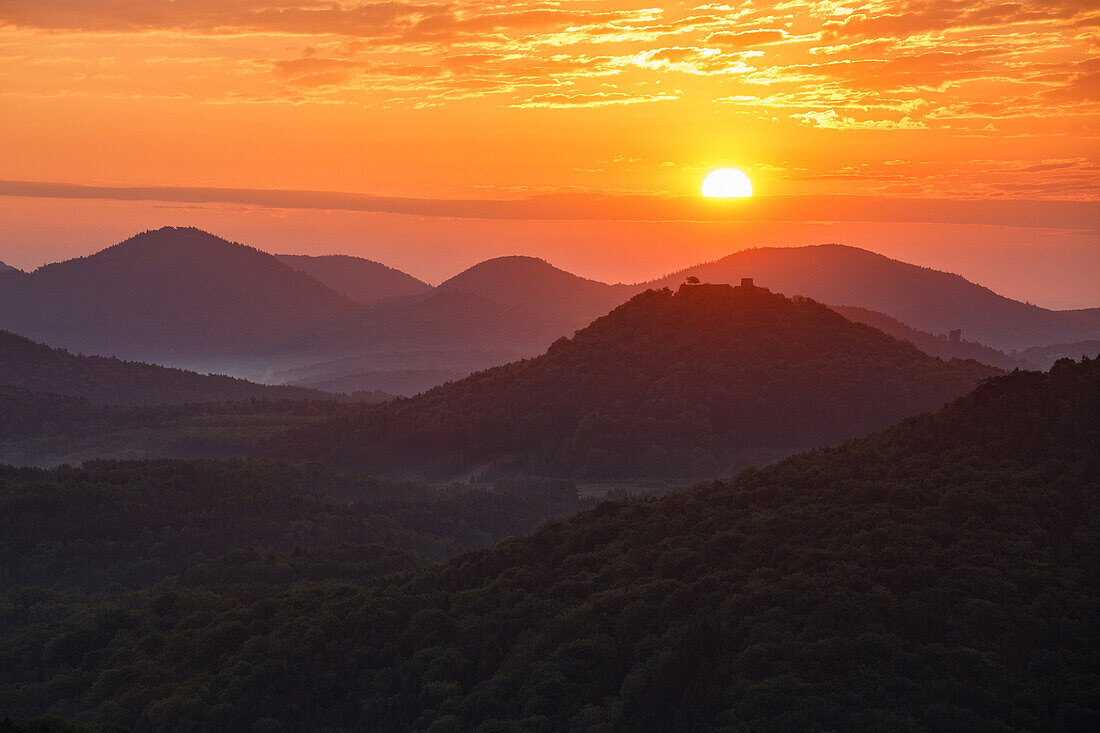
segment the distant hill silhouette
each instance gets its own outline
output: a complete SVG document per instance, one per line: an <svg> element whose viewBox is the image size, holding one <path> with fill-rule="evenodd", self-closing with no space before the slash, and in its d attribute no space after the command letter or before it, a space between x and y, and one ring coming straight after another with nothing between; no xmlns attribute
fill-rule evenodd
<svg viewBox="0 0 1100 733"><path fill-rule="evenodd" d="M742 277L755 277L756 283L792 295L803 295L831 305L856 306L884 313L911 327L937 335L961 328L963 337L1002 350L1023 349L1031 346L1100 337L1100 309L1077 311L1053 311L1007 298L957 275L909 264L855 247L829 244L803 247L766 247L741 251L710 263L700 264L646 284L651 287L679 285L690 274L706 282L738 283Z"/></svg>
<svg viewBox="0 0 1100 733"><path fill-rule="evenodd" d="M118 405L154 405L258 399L333 399L333 394L296 387L262 385L221 375L205 375L187 371L106 357L77 355L40 344L6 331L0 331L0 387L15 387L29 391L84 398L95 403Z"/></svg>
<svg viewBox="0 0 1100 733"><path fill-rule="evenodd" d="M503 464L518 472L598 478L637 476L714 476L744 463L858 435L914 413L936 408L997 371L975 362L943 362L866 325L853 323L823 305L804 299L792 300L760 288L703 285L644 292L570 338L557 341L543 356L481 372L407 400L402 400L282 438L269 448L274 454L371 472L405 472L446 479L481 465Z"/></svg>
<svg viewBox="0 0 1100 733"><path fill-rule="evenodd" d="M21 272L21 271L1 261L0 262L0 274L11 273L17 273Z"/></svg>
<svg viewBox="0 0 1100 733"><path fill-rule="evenodd" d="M363 304L342 295L276 257L193 228L165 228L144 233L95 254L43 267L0 287L0 328L70 351L154 362L268 381L273 373L356 358L353 370L327 379L372 371L420 370L426 373L456 371L448 354L463 353L461 374L541 352L550 342L580 326L575 319L536 312L466 292L434 290L387 269L357 258L294 258L295 266L318 271L326 279L356 295L353 285L368 271L387 288L399 287L419 294L393 295ZM348 266L346 282L336 273Z"/></svg>
<svg viewBox="0 0 1100 733"><path fill-rule="evenodd" d="M348 313L356 306L312 278L251 247L233 243L194 228L165 228L143 233L93 255L44 266L0 290L0 327L45 343L77 351L133 358L168 360L212 354L292 329L306 329Z"/></svg>
<svg viewBox="0 0 1100 733"><path fill-rule="evenodd" d="M1013 364L994 354L1050 343L1100 338L1100 309L1053 311L1003 297L958 275L909 264L859 248L841 245L819 245L802 247L771 247L743 250L711 263L702 263L652 281L636 285L611 285L581 278L532 257L501 257L477 264L438 287L474 293L491 300L587 323L627 298L647 288L677 287L692 275L704 282L738 284L743 277L753 277L758 285L792 295L803 295L830 305L860 308L886 315L898 323L929 334L932 339L958 329L974 351L1001 365ZM945 352L932 341L920 338L921 343L938 355Z"/></svg>
<svg viewBox="0 0 1100 733"><path fill-rule="evenodd" d="M579 277L558 268L541 259L523 256L506 256L483 261L437 286L440 291L472 293L492 301L546 314L583 325L619 305L637 292L638 287L627 285L612 285Z"/></svg>
<svg viewBox="0 0 1100 733"><path fill-rule="evenodd" d="M1045 370L1057 359L1053 359L1046 363L1033 363L1018 355L1010 355L977 342L961 339L953 340L947 335L936 335L915 329L885 314L863 308L852 306L829 306L834 310L850 320L866 324L878 329L900 340L909 341L928 354L943 359L973 359L989 365L1008 370L1019 368Z"/></svg>
<svg viewBox="0 0 1100 733"><path fill-rule="evenodd" d="M408 393L472 371L539 354L556 339L570 334L644 289L646 285L612 285L580 278L533 257L502 257L480 263L434 288L370 260L348 257L273 256L192 228L166 228L144 233L93 255L46 266L31 273L10 272L0 292L0 328L70 351L154 362L266 381L282 372L299 372L293 381L304 386L328 388L333 380L366 388L398 383ZM653 281L676 288L691 274L711 283L737 283L745 276L778 292L808 296L832 306L862 308L849 314L910 340L933 355L972 356L1005 368L1024 363L1010 352L1036 346L1100 339L1100 309L1051 311L1004 298L957 276L911 265L852 247L826 246L748 250ZM948 332L961 328L962 338L943 347Z"/></svg>
<svg viewBox="0 0 1100 733"><path fill-rule="evenodd" d="M1057 344L1029 348L1020 352L1013 352L1012 356L1030 364L1035 364L1037 368L1045 371L1058 361L1065 358L1076 360L1092 355L1100 354L1100 340L1087 340L1077 342Z"/></svg>
<svg viewBox="0 0 1100 733"><path fill-rule="evenodd" d="M358 303L365 304L389 298L421 294L430 290L431 286L408 274L371 260L345 255L310 256L306 255L280 254L275 256L278 260L313 277L334 291Z"/></svg>

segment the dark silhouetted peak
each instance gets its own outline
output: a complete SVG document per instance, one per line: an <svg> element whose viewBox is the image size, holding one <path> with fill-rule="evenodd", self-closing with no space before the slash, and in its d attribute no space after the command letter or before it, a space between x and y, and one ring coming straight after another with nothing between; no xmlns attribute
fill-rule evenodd
<svg viewBox="0 0 1100 733"><path fill-rule="evenodd" d="M13 273L19 273L23 271L8 265L0 260L0 274Z"/></svg>
<svg viewBox="0 0 1100 733"><path fill-rule="evenodd" d="M943 362L866 325L853 323L823 305L805 298L788 298L764 288L703 284L643 292L569 338L558 339L543 356L485 371L363 416L362 420L288 437L277 450L369 471L416 471L448 478L481 463L505 462L518 472L608 478L648 475L713 475L762 456L772 457L864 433L916 412L937 408L998 371L974 362Z"/></svg>
<svg viewBox="0 0 1100 733"><path fill-rule="evenodd" d="M359 303L369 303L389 298L422 294L430 290L431 286L408 274L372 260L346 255L327 255L319 256L282 254L276 255L277 259L295 269L310 275L334 291Z"/></svg>

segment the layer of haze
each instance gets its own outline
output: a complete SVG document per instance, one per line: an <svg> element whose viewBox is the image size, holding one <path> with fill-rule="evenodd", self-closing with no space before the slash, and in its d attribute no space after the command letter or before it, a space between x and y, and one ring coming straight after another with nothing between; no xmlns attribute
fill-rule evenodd
<svg viewBox="0 0 1100 733"><path fill-rule="evenodd" d="M992 0L843 4L834 2L650 3L623 1L392 3L316 0L111 0L8 0L0 8L0 258L23 268L100 249L145 228L190 223L267 250L361 254L436 282L487 256L532 253L580 274L610 281L635 281L750 246L840 241L964 275L1008 295L1055 307L1100 306L1095 282L1100 278L1098 123L1100 119L1100 9L1092 1L1007 4ZM735 165L750 174L757 196L735 211L713 216L685 206L648 205L695 195L708 169ZM295 192L351 192L385 199L368 204L298 195L276 202L238 193L273 189ZM540 197L570 194L568 205L543 206Z"/></svg>

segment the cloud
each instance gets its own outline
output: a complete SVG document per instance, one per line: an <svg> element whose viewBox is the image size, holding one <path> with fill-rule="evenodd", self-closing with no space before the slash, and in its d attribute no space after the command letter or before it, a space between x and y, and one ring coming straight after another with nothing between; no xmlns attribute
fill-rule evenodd
<svg viewBox="0 0 1100 733"><path fill-rule="evenodd" d="M845 4L827 0L756 0L752 3L631 3L608 0L410 0L403 2L333 0L1 0L0 99L188 100L202 104L350 105L365 110L442 106L476 98L489 110L601 108L609 119L622 107L662 102L693 120L705 109L729 116L731 125L772 119L786 130L832 130L849 136L923 128L949 136L1058 135L1090 139L1100 114L1100 5L1094 0L1050 0L1041 4L998 0L877 0L872 4Z"/></svg>
<svg viewBox="0 0 1100 733"><path fill-rule="evenodd" d="M629 94L618 92L597 92L588 94L579 93L575 94L551 93L536 95L527 100L511 105L517 108L563 108L598 107L613 105L645 103L672 100L678 97L673 94L661 94L645 95Z"/></svg>
<svg viewBox="0 0 1100 733"><path fill-rule="evenodd" d="M899 120L857 120L851 117L843 117L834 110L813 111L793 114L793 118L815 127L841 130L862 129L886 130L907 129L922 129L926 127L923 123L904 117Z"/></svg>
<svg viewBox="0 0 1100 733"><path fill-rule="evenodd" d="M781 42L787 39L788 35L785 31L776 29L761 29L748 31L732 32L718 32L712 33L706 37L705 43L709 45L717 45L731 48L740 49Z"/></svg>
<svg viewBox="0 0 1100 733"><path fill-rule="evenodd" d="M761 196L729 203L698 198L643 195L551 194L515 199L441 199L389 197L340 192L225 188L93 186L46 182L0 181L0 196L208 204L230 204L277 209L318 209L466 219L563 221L717 222L725 221L822 222L921 222L1067 230L1100 233L1100 201L1044 201L1028 199L976 200L829 195L805 196Z"/></svg>

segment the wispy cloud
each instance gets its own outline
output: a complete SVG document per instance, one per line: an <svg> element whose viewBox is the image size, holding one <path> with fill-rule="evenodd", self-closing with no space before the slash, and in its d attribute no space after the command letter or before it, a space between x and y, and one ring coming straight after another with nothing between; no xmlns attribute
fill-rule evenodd
<svg viewBox="0 0 1100 733"><path fill-rule="evenodd" d="M979 116L998 99L1043 101L1027 106L1027 115L1095 114L1100 72L1090 63L1100 46L1100 6L1089 0L1054 0L1038 5L986 0L885 0L848 6L827 0L763 0L750 4L638 3L637 7L595 0L566 0L517 3L486 0L443 2L362 2L353 0L9 0L0 5L0 33L7 38L0 73L16 82L5 93L38 96L52 92L130 95L143 93L144 66L128 59L117 37L96 44L95 37L130 35L128 43L175 46L159 60L161 93L219 101L225 98L330 102L350 100L368 91L372 103L422 105L426 95L444 100L496 95L502 107L534 107L547 88L569 86L552 94L608 100L603 106L655 99L654 83L677 85L690 76L694 97L722 99L749 114L779 113L804 122L831 110L847 129L922 126L947 128L964 115ZM951 115L916 114L870 117L859 114L871 107L897 108L919 97ZM783 97L800 100L801 107L768 104ZM234 38L233 50L202 39ZM188 73L165 71L172 64L188 65ZM218 64L207 64L211 48L218 48Z"/></svg>
<svg viewBox="0 0 1100 733"><path fill-rule="evenodd" d="M92 186L49 182L0 181L0 196L127 201L150 201L198 204L231 204L276 209L313 209L398 214L425 217L468 219L561 221L575 220L664 222L751 221L796 222L910 222L980 225L1068 230L1100 234L1100 202L1050 201L1005 198L969 200L880 196L763 196L748 200L717 202L698 198L643 195L551 194L512 199L442 199L389 197L345 192L225 188Z"/></svg>

